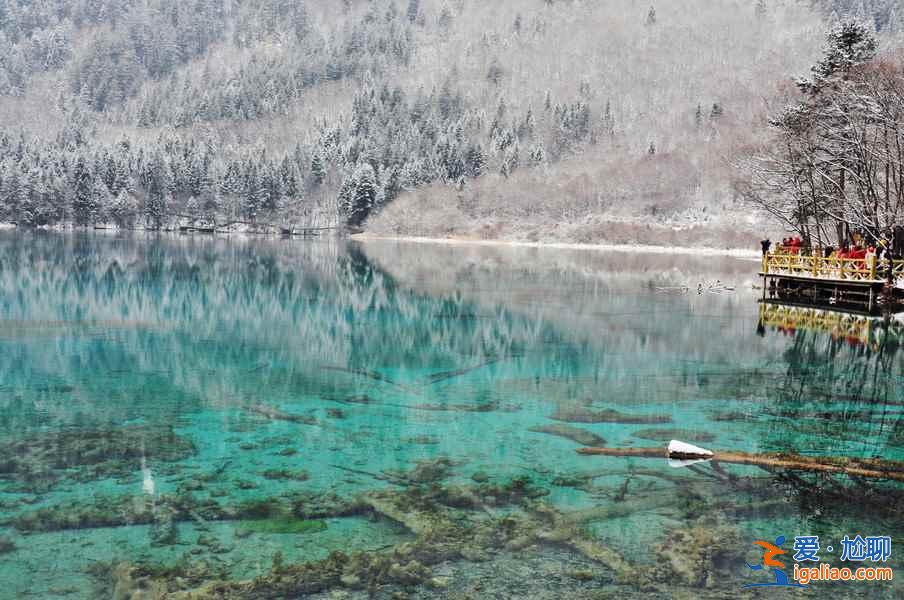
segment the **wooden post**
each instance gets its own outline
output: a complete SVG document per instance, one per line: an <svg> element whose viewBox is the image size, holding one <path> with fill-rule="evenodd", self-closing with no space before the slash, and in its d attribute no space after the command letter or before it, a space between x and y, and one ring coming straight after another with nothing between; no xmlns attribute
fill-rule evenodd
<svg viewBox="0 0 904 600"><path fill-rule="evenodd" d="M769 270L769 265L768 254L764 254L763 256L762 267L762 271L764 274L768 274Z"/></svg>
<svg viewBox="0 0 904 600"><path fill-rule="evenodd" d="M840 279L845 279L845 271L846 259L842 258L839 258L840 264Z"/></svg>
<svg viewBox="0 0 904 600"><path fill-rule="evenodd" d="M869 263L870 277L871 281L876 279L876 255L872 254L869 258Z"/></svg>
<svg viewBox="0 0 904 600"><path fill-rule="evenodd" d="M820 258L817 250L814 250L812 254L812 274L814 278L818 277L819 273L819 262Z"/></svg>

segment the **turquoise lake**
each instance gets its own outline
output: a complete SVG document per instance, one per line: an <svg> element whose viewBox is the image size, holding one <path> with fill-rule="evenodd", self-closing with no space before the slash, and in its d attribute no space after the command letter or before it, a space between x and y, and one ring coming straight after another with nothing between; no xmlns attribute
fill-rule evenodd
<svg viewBox="0 0 904 600"><path fill-rule="evenodd" d="M761 563L763 551L752 542L785 536L783 562L791 571L794 536L820 536L822 561L838 567L843 536L892 536L891 556L886 563L852 563L848 566L890 566L901 573L895 582L814 582L807 589L775 591L808 597L901 598L904 573L904 483L725 464L672 468L662 459L581 456L574 451L584 445L664 448L673 437L714 450L904 460L904 336L897 321L831 327L833 316L776 326L783 313L761 313L755 258L408 243L0 231L0 598L606 598L735 598L767 593L742 590L744 584L773 581L771 573L747 568Z"/></svg>

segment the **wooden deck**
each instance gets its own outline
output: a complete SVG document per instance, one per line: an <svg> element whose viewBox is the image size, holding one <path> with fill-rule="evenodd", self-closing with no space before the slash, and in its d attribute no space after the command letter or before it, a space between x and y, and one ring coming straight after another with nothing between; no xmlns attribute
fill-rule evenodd
<svg viewBox="0 0 904 600"><path fill-rule="evenodd" d="M778 276L810 281L815 280L847 284L873 285L886 283L891 273L891 280L904 282L904 260L890 261L886 259L879 260L874 256L867 259L829 258L816 255L806 255L783 253L771 253L763 256L761 276Z"/></svg>
<svg viewBox="0 0 904 600"><path fill-rule="evenodd" d="M818 255L780 253L769 253L763 257L760 275L763 279L763 299L769 298L827 307L832 306L862 309L873 314L880 306L890 309L901 305L904 300L904 260L879 260L874 256L861 259L839 258L828 258Z"/></svg>

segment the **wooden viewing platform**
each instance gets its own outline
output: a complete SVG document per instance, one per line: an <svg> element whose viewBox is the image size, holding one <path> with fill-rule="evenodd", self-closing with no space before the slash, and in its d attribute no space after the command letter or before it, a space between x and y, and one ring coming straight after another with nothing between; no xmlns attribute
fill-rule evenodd
<svg viewBox="0 0 904 600"><path fill-rule="evenodd" d="M864 258L843 258L777 252L764 255L760 275L763 279L763 299L767 297L813 304L864 309L870 313L875 312L878 303L890 308L898 305L904 297L904 260L877 259L874 254Z"/></svg>

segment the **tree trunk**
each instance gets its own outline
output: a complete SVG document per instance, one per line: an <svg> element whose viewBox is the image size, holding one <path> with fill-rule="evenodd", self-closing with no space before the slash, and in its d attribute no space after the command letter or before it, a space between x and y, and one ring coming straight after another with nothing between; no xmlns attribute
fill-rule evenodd
<svg viewBox="0 0 904 600"><path fill-rule="evenodd" d="M704 455L669 455L668 450L661 448L590 448L577 449L578 454L647 458L669 458L681 460L707 459L724 463L753 465L763 467L828 473L879 479L888 479L904 482L904 462L878 459L858 459L843 457L816 457L779 453L755 454L729 451L721 452L714 452L712 456Z"/></svg>

